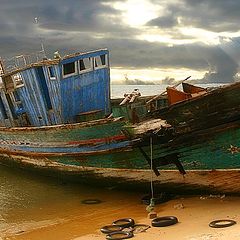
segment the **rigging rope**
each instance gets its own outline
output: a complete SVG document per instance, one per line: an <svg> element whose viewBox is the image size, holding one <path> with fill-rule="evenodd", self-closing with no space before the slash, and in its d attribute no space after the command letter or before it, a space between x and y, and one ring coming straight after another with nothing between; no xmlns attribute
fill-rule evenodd
<svg viewBox="0 0 240 240"><path fill-rule="evenodd" d="M153 152L152 141L152 137L150 137L150 150L151 164L151 194L152 200L154 198L154 194L153 183Z"/></svg>
<svg viewBox="0 0 240 240"><path fill-rule="evenodd" d="M150 157L151 163L150 161L151 175L150 182L151 192L151 196L150 203L146 208L146 209L149 213L153 211L154 209L155 204L154 199L155 201L154 197L154 193L153 180L153 150L152 137L150 137Z"/></svg>

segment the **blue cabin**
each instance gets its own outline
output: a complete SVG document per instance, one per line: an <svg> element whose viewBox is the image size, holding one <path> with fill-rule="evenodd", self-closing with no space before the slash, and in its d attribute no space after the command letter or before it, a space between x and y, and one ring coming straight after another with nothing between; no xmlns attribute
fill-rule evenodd
<svg viewBox="0 0 240 240"><path fill-rule="evenodd" d="M73 123L101 118L107 116L111 113L110 98L110 82L109 53L107 49L93 51L84 53L77 53L65 56L62 58L57 54L54 59L45 59L39 62L33 63L17 69L13 71L2 74L2 82L0 86L0 125L9 127L16 126L41 126L68 123Z"/></svg>

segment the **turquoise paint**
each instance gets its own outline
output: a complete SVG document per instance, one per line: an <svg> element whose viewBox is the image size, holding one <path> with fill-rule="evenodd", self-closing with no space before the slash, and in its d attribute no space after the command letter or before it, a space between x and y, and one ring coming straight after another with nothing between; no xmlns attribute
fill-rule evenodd
<svg viewBox="0 0 240 240"><path fill-rule="evenodd" d="M201 138L198 142L192 142L191 145L187 146L183 143L174 148L165 144L153 145L153 158L164 156L174 153L178 153L180 162L181 162L185 170L203 170L226 169L240 169L240 128L235 128L221 133L217 133L212 136L207 136L203 142ZM77 161L77 166L87 166L103 168L135 169L149 169L150 167L138 149L139 148L135 148L131 151L121 152L99 156L87 156ZM175 165L159 166L160 171L168 169L176 169ZM239 152L232 154L229 149L231 144L232 145L239 148ZM150 146L145 146L144 150L150 158ZM67 163L67 158L62 162ZM62 161L60 157L59 161Z"/></svg>

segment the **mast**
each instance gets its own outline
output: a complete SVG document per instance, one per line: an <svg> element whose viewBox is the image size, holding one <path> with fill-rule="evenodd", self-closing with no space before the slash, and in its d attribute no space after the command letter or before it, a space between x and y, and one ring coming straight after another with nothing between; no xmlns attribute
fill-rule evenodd
<svg viewBox="0 0 240 240"><path fill-rule="evenodd" d="M43 52L44 57L46 57L45 48L44 47L43 40L38 33L38 37L40 41L41 49L42 54ZM34 20L35 20L35 24L36 24L38 28L39 26L39 22L37 17L35 17Z"/></svg>

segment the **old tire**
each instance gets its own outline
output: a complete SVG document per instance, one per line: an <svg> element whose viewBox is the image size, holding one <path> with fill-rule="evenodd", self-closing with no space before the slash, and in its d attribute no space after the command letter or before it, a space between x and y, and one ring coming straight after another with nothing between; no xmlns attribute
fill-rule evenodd
<svg viewBox="0 0 240 240"><path fill-rule="evenodd" d="M152 220L152 226L155 227L164 227L176 224L177 222L178 224L178 219L174 216L165 216L163 217L159 217Z"/></svg>
<svg viewBox="0 0 240 240"><path fill-rule="evenodd" d="M84 199L86 200L82 200L81 203L84 204L91 204L89 205L93 204L97 204L102 203L102 201L98 199Z"/></svg>
<svg viewBox="0 0 240 240"><path fill-rule="evenodd" d="M119 240L132 238L134 236L132 232L118 231L117 232L113 232L108 234L106 237L106 239L111 240Z"/></svg>
<svg viewBox="0 0 240 240"><path fill-rule="evenodd" d="M132 227L135 223L135 221L131 218L125 218L117 220L112 223L114 225L119 226L123 228L125 228Z"/></svg>
<svg viewBox="0 0 240 240"><path fill-rule="evenodd" d="M114 232L118 232L122 230L124 228L116 225L108 225L103 227L99 230L103 233L106 234L108 234Z"/></svg>
<svg viewBox="0 0 240 240"><path fill-rule="evenodd" d="M237 223L235 222L237 221L226 219L228 220L221 219L223 220L216 220L209 223L209 226L213 228L222 228L231 226Z"/></svg>

